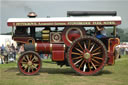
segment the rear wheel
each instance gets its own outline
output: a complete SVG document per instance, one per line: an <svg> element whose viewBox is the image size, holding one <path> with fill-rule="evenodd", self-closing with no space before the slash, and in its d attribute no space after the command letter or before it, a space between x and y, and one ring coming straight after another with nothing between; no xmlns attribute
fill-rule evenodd
<svg viewBox="0 0 128 85"><path fill-rule="evenodd" d="M18 61L18 67L21 73L25 74L26 75L33 75L39 72L40 69L42 65L41 62L40 56L38 55L39 54L33 51L27 51L22 54L21 55Z"/></svg>
<svg viewBox="0 0 128 85"><path fill-rule="evenodd" d="M107 52L105 47L103 43L99 40L94 37L86 36L87 37L82 37L74 41L71 45L68 50L68 61L70 65L73 69L73 70L81 75L95 75L101 71L106 63L107 59L106 61L107 57Z"/></svg>

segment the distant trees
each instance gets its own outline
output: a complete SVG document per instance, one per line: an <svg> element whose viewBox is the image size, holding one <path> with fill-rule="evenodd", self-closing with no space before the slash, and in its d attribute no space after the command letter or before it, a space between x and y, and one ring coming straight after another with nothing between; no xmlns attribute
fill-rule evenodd
<svg viewBox="0 0 128 85"><path fill-rule="evenodd" d="M12 35L12 32L7 32L9 33L1 33L1 35Z"/></svg>
<svg viewBox="0 0 128 85"><path fill-rule="evenodd" d="M120 38L120 41L123 42L128 42L128 29L118 28L117 29L117 34ZM107 28L109 29L105 29L107 30L107 34L110 36L113 31L113 28Z"/></svg>
<svg viewBox="0 0 128 85"><path fill-rule="evenodd" d="M128 29L126 29L118 28L117 30L118 34L120 37L120 41L123 42L128 42Z"/></svg>

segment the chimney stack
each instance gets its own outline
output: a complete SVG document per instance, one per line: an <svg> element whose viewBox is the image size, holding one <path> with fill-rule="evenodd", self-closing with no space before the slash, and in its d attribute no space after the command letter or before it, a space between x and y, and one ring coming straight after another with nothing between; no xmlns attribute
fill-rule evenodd
<svg viewBox="0 0 128 85"><path fill-rule="evenodd" d="M30 18L35 18L37 16L35 12L29 12L29 14L27 16Z"/></svg>

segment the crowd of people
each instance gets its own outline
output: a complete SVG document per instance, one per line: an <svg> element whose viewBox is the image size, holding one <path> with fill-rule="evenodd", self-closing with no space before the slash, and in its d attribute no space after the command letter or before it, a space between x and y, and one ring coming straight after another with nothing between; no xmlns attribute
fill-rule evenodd
<svg viewBox="0 0 128 85"><path fill-rule="evenodd" d="M17 46L16 48L13 43L10 45L8 43L5 47L2 43L2 46L0 48L0 63L3 64L8 63L10 61L16 61L16 56L17 54L22 52L24 49L22 49L22 46L20 47Z"/></svg>

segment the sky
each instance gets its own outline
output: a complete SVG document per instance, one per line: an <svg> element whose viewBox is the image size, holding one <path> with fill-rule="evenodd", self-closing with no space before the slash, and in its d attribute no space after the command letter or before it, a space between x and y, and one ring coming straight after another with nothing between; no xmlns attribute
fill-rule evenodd
<svg viewBox="0 0 128 85"><path fill-rule="evenodd" d="M122 28L128 28L128 0L0 0L0 33L4 33L11 32L11 27L8 27L7 24L7 20L10 18L27 18L27 14L32 11L37 12L35 13L39 16L37 17L48 17L46 16L55 17L66 17L67 15L67 11L117 11L117 15L122 17L122 24L119 26Z"/></svg>

